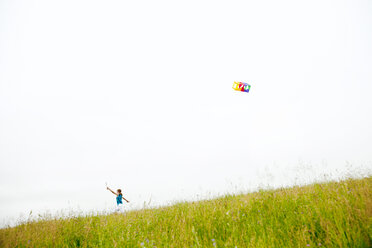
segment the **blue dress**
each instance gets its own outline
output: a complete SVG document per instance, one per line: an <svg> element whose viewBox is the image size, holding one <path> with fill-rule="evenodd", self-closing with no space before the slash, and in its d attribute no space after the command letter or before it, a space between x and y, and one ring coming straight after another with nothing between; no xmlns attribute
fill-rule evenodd
<svg viewBox="0 0 372 248"><path fill-rule="evenodd" d="M117 205L122 204L122 194L120 194L116 197Z"/></svg>

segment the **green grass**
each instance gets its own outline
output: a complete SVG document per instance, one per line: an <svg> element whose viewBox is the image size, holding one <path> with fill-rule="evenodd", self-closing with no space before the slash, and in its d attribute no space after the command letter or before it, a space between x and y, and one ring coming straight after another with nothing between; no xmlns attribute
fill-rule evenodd
<svg viewBox="0 0 372 248"><path fill-rule="evenodd" d="M244 195L228 196L216 199L204 201L179 203L169 207L132 211L125 214L95 215L65 219L40 220L22 224L12 228L0 229L0 247L240 247L372 247L372 177L362 179L350 179L340 182L331 182L306 186L256 192Z"/></svg>

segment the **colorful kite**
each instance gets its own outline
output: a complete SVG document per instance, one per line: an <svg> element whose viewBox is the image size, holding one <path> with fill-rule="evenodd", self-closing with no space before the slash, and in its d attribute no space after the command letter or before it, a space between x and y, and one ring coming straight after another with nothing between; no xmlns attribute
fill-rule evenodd
<svg viewBox="0 0 372 248"><path fill-rule="evenodd" d="M247 83L241 82L235 82L235 80L232 88L237 91L249 92L251 86Z"/></svg>

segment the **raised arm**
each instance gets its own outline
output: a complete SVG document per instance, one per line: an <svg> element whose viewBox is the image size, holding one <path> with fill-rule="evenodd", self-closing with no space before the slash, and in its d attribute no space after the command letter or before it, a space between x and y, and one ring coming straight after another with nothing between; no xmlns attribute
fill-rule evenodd
<svg viewBox="0 0 372 248"><path fill-rule="evenodd" d="M111 192L117 196L118 194L112 190L108 187L107 186L107 190L111 191Z"/></svg>

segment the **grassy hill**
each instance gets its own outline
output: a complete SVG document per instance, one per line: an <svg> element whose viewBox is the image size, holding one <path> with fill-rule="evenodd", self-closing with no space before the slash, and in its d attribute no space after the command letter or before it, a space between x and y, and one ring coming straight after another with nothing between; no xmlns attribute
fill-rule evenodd
<svg viewBox="0 0 372 248"><path fill-rule="evenodd" d="M13 228L0 229L0 247L183 247L340 247L372 247L372 177L361 179L350 179L340 182L323 183L306 186L256 192L244 195L228 196L212 200L205 201L180 203L169 207L132 211L125 214L98 215L64 219L57 219L25 223Z"/></svg>

